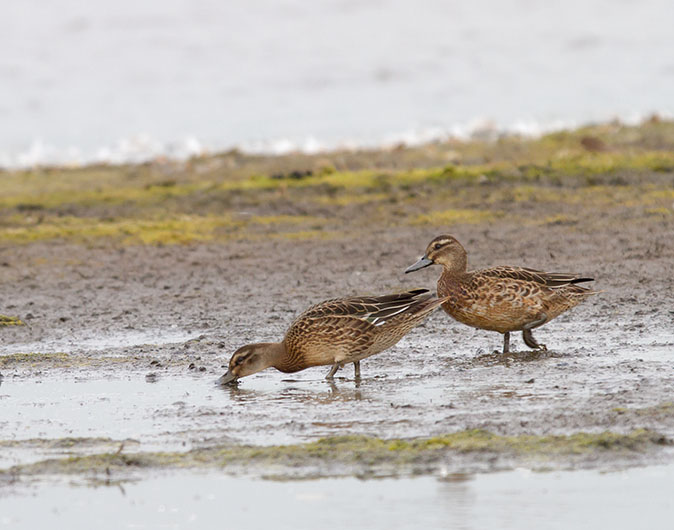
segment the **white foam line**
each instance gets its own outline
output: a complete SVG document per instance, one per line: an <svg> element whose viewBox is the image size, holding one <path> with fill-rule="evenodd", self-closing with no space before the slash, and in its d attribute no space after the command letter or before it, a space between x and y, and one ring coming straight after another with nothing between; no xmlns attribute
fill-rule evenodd
<svg viewBox="0 0 674 530"><path fill-rule="evenodd" d="M586 123L559 120L543 123L532 120L520 120L504 126L487 119L479 119L449 127L429 127L413 128L399 133L386 135L377 139L344 139L332 142L325 142L311 136L300 139L283 138L242 142L237 145L223 146L209 145L190 135L172 143L164 143L144 133L117 141L114 145L101 147L92 154L85 153L77 147L58 148L39 139L35 140L26 150L14 153L0 151L0 168L11 169L25 169L39 167L79 167L90 164L133 164L162 159L183 161L193 157L234 148L248 154L279 155L294 153L317 154L340 150L374 149L379 148L388 149L401 145L412 147L428 143L453 139L464 141L474 139L494 140L505 135L515 135L532 138L553 132L578 128ZM608 118L597 123L607 122L616 120L625 125L637 125L654 114L635 113L628 115ZM664 119L672 119L672 113L659 111L656 115Z"/></svg>

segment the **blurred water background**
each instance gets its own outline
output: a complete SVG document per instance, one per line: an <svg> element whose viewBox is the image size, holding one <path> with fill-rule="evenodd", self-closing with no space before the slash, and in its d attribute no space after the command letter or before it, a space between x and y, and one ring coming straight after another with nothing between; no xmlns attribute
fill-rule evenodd
<svg viewBox="0 0 674 530"><path fill-rule="evenodd" d="M0 167L19 167L43 164L140 161L160 156L180 157L236 147L252 151L271 152L412 143L453 135L464 136L485 128L534 134L550 129L615 118L634 122L654 112L668 117L674 108L674 3L670 0L474 0L470 1L436 0L114 0L0 0Z"/></svg>

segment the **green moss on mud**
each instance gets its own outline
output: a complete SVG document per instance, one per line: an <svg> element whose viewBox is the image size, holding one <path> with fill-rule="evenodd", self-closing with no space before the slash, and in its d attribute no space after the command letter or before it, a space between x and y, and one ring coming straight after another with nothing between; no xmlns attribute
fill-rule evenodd
<svg viewBox="0 0 674 530"><path fill-rule="evenodd" d="M66 369L89 367L109 367L127 364L136 365L139 361L137 357L129 356L87 356L60 352L54 353L28 352L20 352L22 353L0 354L0 368L9 369L55 368ZM181 365L183 360L174 359L161 362L164 366L177 365Z"/></svg>
<svg viewBox="0 0 674 530"><path fill-rule="evenodd" d="M116 245L166 245L268 238L308 239L321 238L338 230L354 236L364 226L390 226L402 223L437 225L488 223L508 212L507 220L520 223L517 211L533 212L541 204L546 216L569 215L575 219L577 210L590 221L605 218L608 211L634 210L627 217L654 223L671 221L674 178L674 122L652 120L635 128L613 123L560 132L533 139L511 136L486 140L437 142L423 146L365 151L341 151L313 155L256 156L233 151L182 162L158 161L139 165L54 168L0 172L4 190L0 199L0 244L23 244L53 240L90 244L100 241Z"/></svg>
<svg viewBox="0 0 674 530"><path fill-rule="evenodd" d="M53 450L88 449L94 447L113 446L117 449L132 446L138 446L139 442L131 439L121 441L112 439L107 437L65 437L67 438L49 439L34 438L19 440L0 440L0 448L34 448L46 450Z"/></svg>
<svg viewBox="0 0 674 530"><path fill-rule="evenodd" d="M0 326L21 326L26 324L17 317L2 315L0 315Z"/></svg>
<svg viewBox="0 0 674 530"><path fill-rule="evenodd" d="M322 223L321 219L308 216L254 216L248 219L235 219L228 215L214 216L181 215L174 217L159 219L140 219L136 218L116 219L102 219L70 216L43 217L37 222L15 222L13 226L0 228L0 242L22 244L46 240L66 240L83 243L102 239L127 244L170 245L234 239L255 232L255 226L272 227L281 234L292 233L288 228L300 225L309 225L316 226Z"/></svg>
<svg viewBox="0 0 674 530"><path fill-rule="evenodd" d="M674 402L664 402L652 406L632 409L631 408L619 407L613 409L613 411L619 414L633 414L639 417L650 417L654 418L674 415Z"/></svg>
<svg viewBox="0 0 674 530"><path fill-rule="evenodd" d="M609 451L615 455L645 452L659 446L669 445L671 441L652 431L640 429L626 434L609 432L548 436L523 435L517 436L501 436L482 430L468 430L435 437L406 440L400 439L388 440L363 436L349 436L331 437L304 444L273 446L226 445L192 450L185 452L124 453L119 450L115 452L48 460L14 467L4 472L15 475L100 473L141 468L223 467L235 470L251 466L296 469L321 468L330 474L360 473L363 469L382 468L394 473L411 469L427 470L440 463L451 453L483 453L523 459L533 457L552 460L577 455L587 455Z"/></svg>
<svg viewBox="0 0 674 530"><path fill-rule="evenodd" d="M61 364L68 361L70 359L70 355L66 353L15 353L13 354L8 354L0 355L0 367L5 368L21 366L35 367L37 366Z"/></svg>
<svg viewBox="0 0 674 530"><path fill-rule="evenodd" d="M485 210L451 209L452 210L436 211L425 214L421 214L413 220L413 224L428 225L444 225L467 224L477 224L493 220L503 215L499 212L494 212Z"/></svg>

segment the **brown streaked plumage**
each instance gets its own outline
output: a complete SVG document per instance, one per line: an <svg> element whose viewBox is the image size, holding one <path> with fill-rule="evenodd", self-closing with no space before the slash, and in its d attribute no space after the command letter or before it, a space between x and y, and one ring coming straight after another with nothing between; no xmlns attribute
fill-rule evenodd
<svg viewBox="0 0 674 530"><path fill-rule="evenodd" d="M354 363L356 379L360 377L360 360L380 352L394 345L405 335L441 304L442 300L434 298L427 289L416 289L404 292L376 297L366 296L328 300L311 307L303 313L291 324L282 342L252 344L244 346L235 352L230 360L228 372L217 381L222 385L271 367L286 373L296 372L314 366L333 365L326 378L332 379L337 370L348 363Z"/></svg>
<svg viewBox="0 0 674 530"><path fill-rule="evenodd" d="M438 296L447 300L442 304L444 310L458 321L473 327L504 333L504 354L509 351L510 331L522 331L525 343L532 349L547 349L533 338L531 330L548 322L563 312L575 306L597 292L577 285L594 279L566 273L549 273L533 269L505 266L467 272L467 254L462 245L451 235L442 235L437 237L428 245L425 255L404 272L412 272L433 264L439 264L444 268L437 285Z"/></svg>

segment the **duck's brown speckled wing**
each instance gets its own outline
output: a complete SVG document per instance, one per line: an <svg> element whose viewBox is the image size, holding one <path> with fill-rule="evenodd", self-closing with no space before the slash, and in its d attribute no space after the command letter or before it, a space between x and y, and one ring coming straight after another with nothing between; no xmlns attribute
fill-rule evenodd
<svg viewBox="0 0 674 530"><path fill-rule="evenodd" d="M472 326L502 332L520 330L526 325L544 318L546 322L576 305L594 292L577 284L591 279L565 273L548 273L533 269L504 266L470 272L458 283L444 277L440 279L438 291L441 296L449 296L448 300L443 306L448 313L459 321Z"/></svg>
<svg viewBox="0 0 674 530"><path fill-rule="evenodd" d="M411 310L419 303L431 298L431 293L426 289L417 289L409 291L376 297L367 296L344 298L328 300L311 307L299 316L297 320L310 318L333 317L349 317L359 319L375 325L381 325L394 316Z"/></svg>
<svg viewBox="0 0 674 530"><path fill-rule="evenodd" d="M577 274L569 273L546 272L534 269L518 267L501 266L477 271L473 274L481 276L505 279L521 280L527 282L531 282L545 286L549 288L555 288L586 282L593 281L593 278L583 277Z"/></svg>
<svg viewBox="0 0 674 530"><path fill-rule="evenodd" d="M431 300L431 293L424 288L378 297L357 297L329 300L311 307L298 317L289 328L285 338L286 347L291 361L308 366L352 362L381 351L394 344L428 314L440 304L436 299Z"/></svg>

